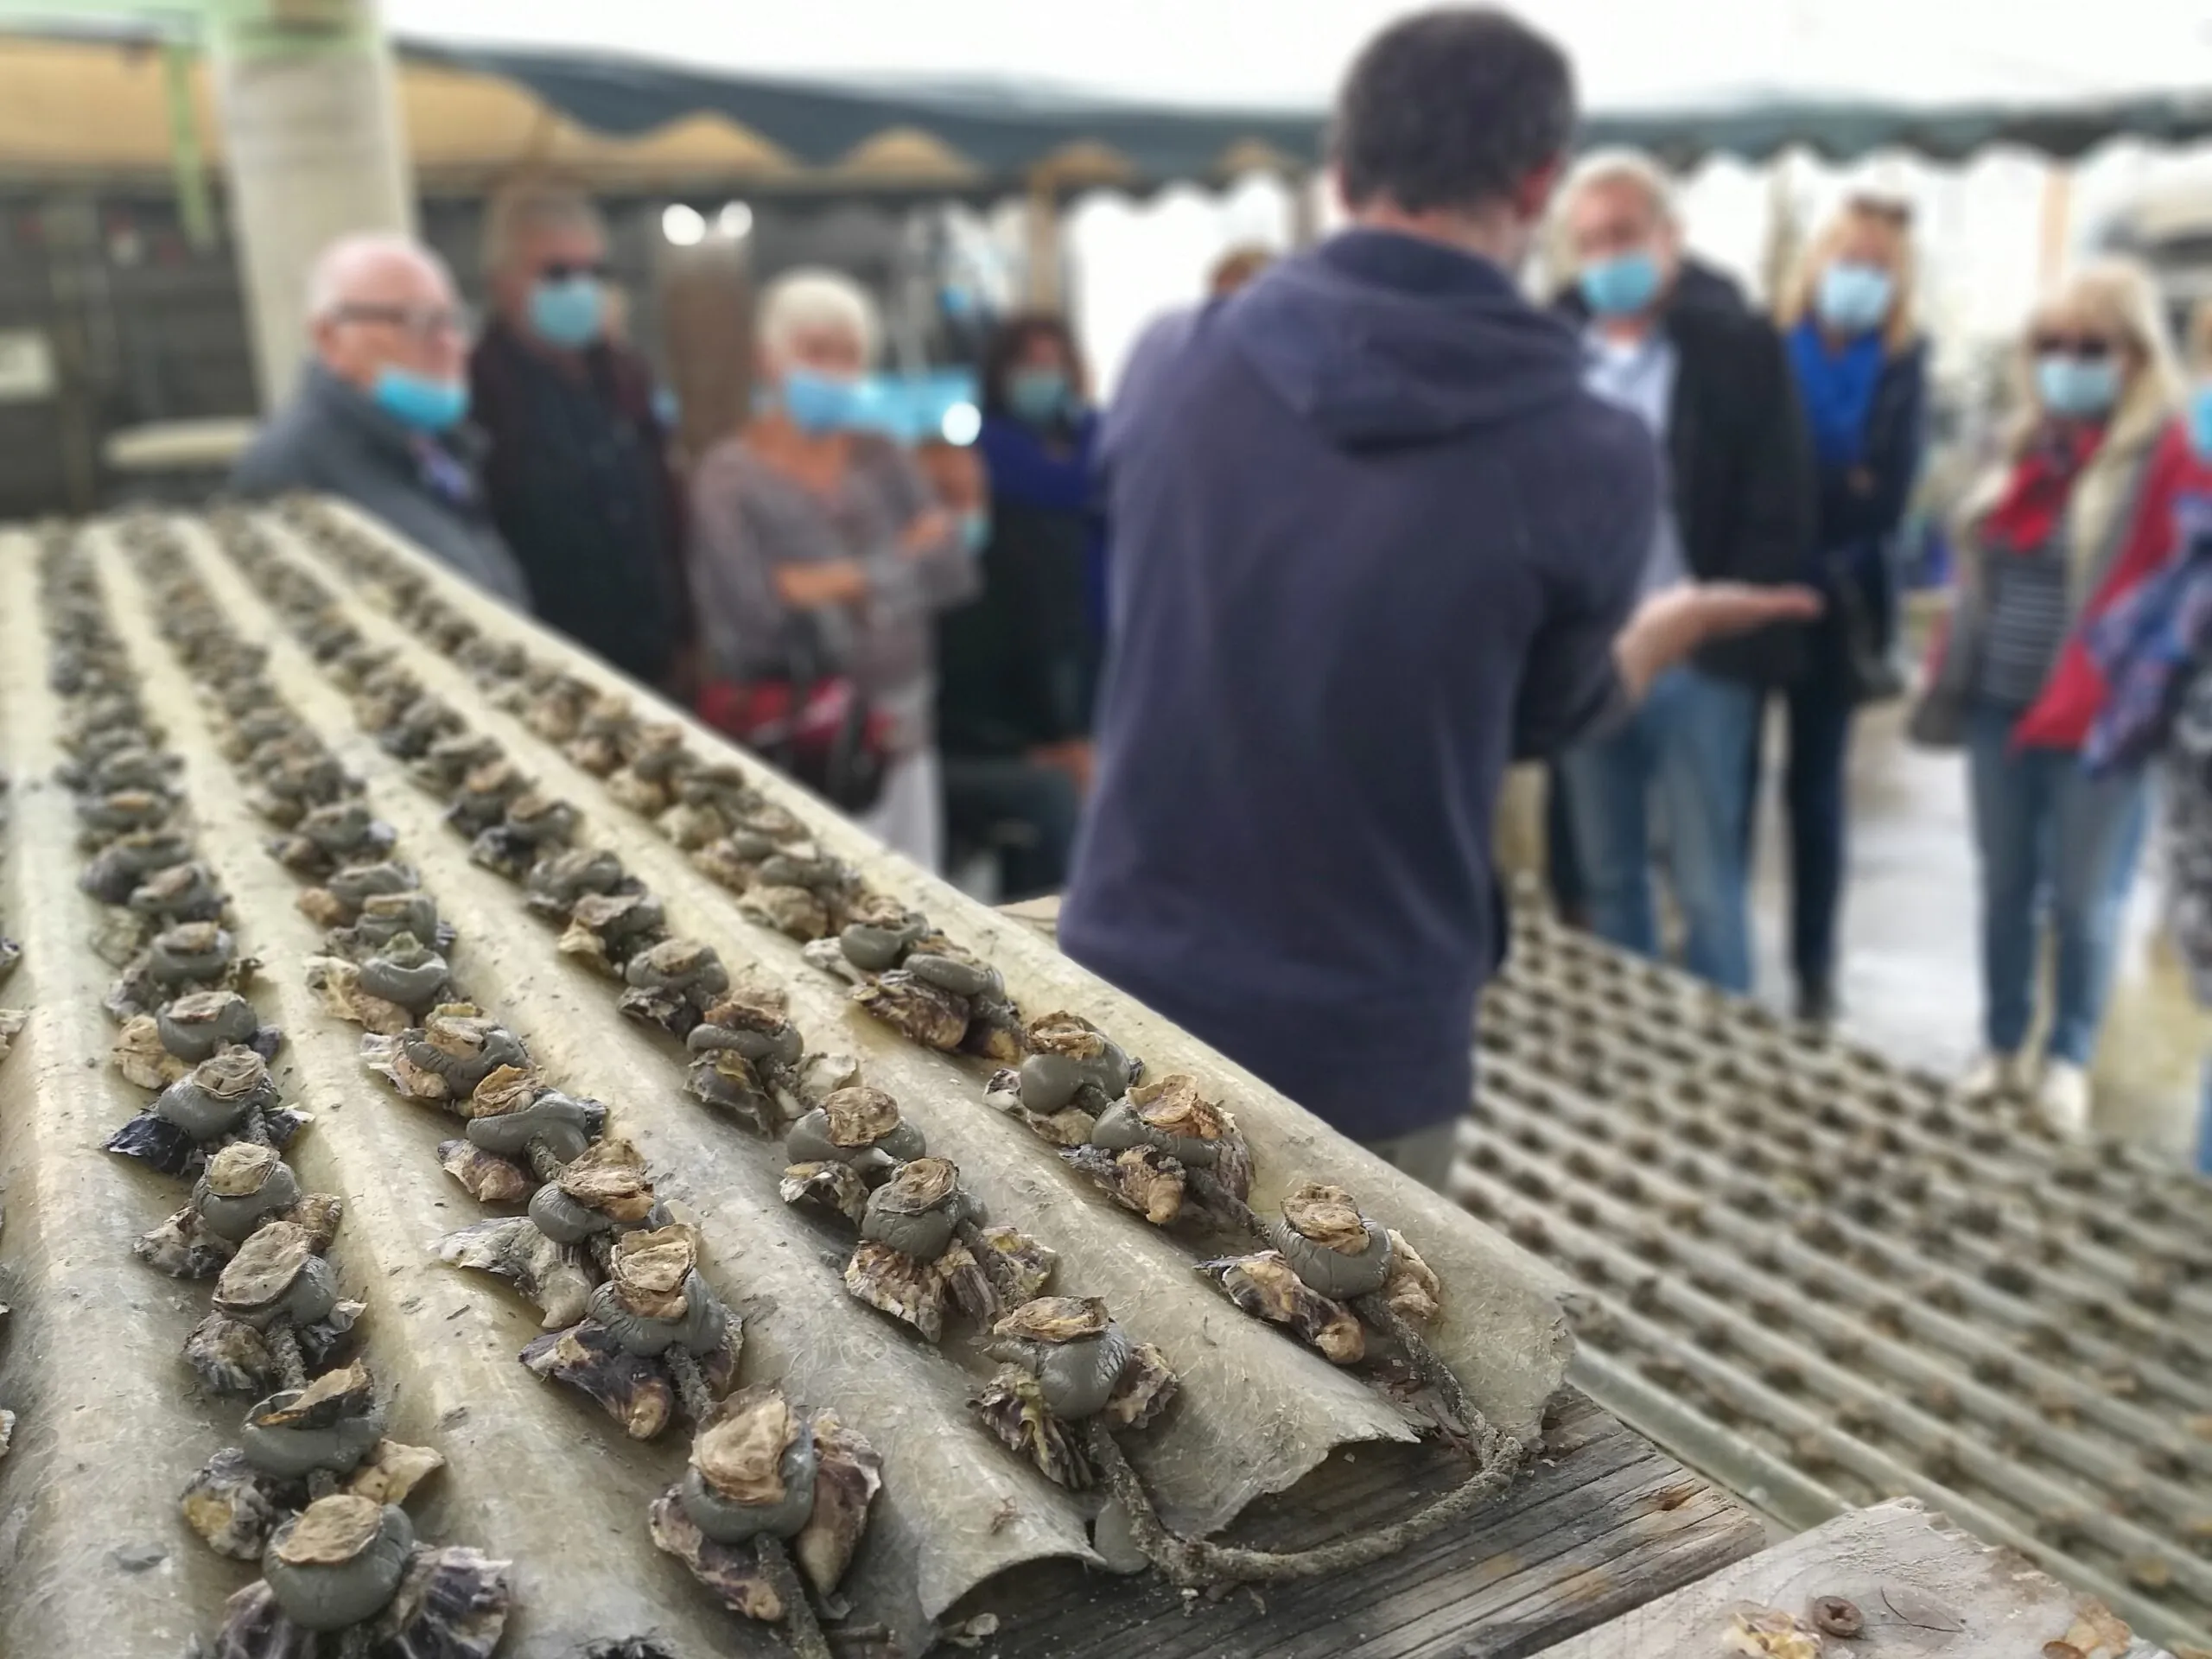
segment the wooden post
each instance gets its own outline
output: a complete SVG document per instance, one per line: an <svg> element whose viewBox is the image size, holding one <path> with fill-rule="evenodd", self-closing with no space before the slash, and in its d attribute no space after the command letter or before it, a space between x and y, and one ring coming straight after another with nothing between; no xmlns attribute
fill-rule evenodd
<svg viewBox="0 0 2212 1659"><path fill-rule="evenodd" d="M218 7L209 9L213 63L225 129L230 203L247 296L257 378L264 406L287 397L307 346L306 282L315 260L331 242L351 232L415 231L414 183L397 108L395 67L374 0L292 0L264 15L259 8Z"/></svg>
<svg viewBox="0 0 2212 1659"><path fill-rule="evenodd" d="M1025 219L1026 263L1025 289L1027 302L1035 309L1052 311L1062 309L1065 302L1063 241L1059 210L1057 172L1051 162L1039 162L1030 175Z"/></svg>
<svg viewBox="0 0 2212 1659"><path fill-rule="evenodd" d="M2053 160L2046 165L2041 201L2038 252L2038 292L2048 292L2056 286L2065 270L2071 218L2073 170L2070 163Z"/></svg>

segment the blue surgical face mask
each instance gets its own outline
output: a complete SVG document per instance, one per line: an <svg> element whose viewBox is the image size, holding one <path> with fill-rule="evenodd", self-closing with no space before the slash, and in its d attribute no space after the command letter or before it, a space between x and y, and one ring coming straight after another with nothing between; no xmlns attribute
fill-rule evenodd
<svg viewBox="0 0 2212 1659"><path fill-rule="evenodd" d="M817 435L847 429L860 417L861 397L855 381L825 375L812 370L796 367L786 371L781 378L781 398L785 414L803 431Z"/></svg>
<svg viewBox="0 0 2212 1659"><path fill-rule="evenodd" d="M1840 261L1829 264L1821 274L1815 298L1815 309L1821 325L1840 334L1855 335L1869 333L1881 327L1889 315L1897 292L1894 279L1878 266Z"/></svg>
<svg viewBox="0 0 2212 1659"><path fill-rule="evenodd" d="M378 371L371 393L377 405L410 429L430 434L443 433L459 424L467 413L470 391L466 381L435 379L387 365Z"/></svg>
<svg viewBox="0 0 2212 1659"><path fill-rule="evenodd" d="M980 554L989 543L992 529L991 517L987 511L978 510L963 514L960 524L963 544L969 555Z"/></svg>
<svg viewBox="0 0 2212 1659"><path fill-rule="evenodd" d="M2089 359L2058 353L2047 353L2038 357L2034 366L2038 399L2049 413L2066 419L2093 420L2108 414L2118 402L2120 385L2120 365L2113 357Z"/></svg>
<svg viewBox="0 0 2212 1659"><path fill-rule="evenodd" d="M549 345L574 351L601 339L604 328L605 294L600 281L588 275L572 275L559 280L540 280L532 286L528 296L528 321L532 332Z"/></svg>
<svg viewBox="0 0 2212 1659"><path fill-rule="evenodd" d="M1631 315L1647 309L1659 294L1662 276L1657 258L1648 251L1638 250L1585 265L1579 276L1579 287L1592 311L1602 318Z"/></svg>
<svg viewBox="0 0 2212 1659"><path fill-rule="evenodd" d="M1046 425L1060 418L1066 412L1071 398L1069 376L1058 368L1019 368L1008 374L1006 387L1007 405L1019 418L1033 425Z"/></svg>
<svg viewBox="0 0 2212 1659"><path fill-rule="evenodd" d="M2196 385L2190 395L2187 409L2188 432L2191 448L2200 461L2212 465L2212 382Z"/></svg>

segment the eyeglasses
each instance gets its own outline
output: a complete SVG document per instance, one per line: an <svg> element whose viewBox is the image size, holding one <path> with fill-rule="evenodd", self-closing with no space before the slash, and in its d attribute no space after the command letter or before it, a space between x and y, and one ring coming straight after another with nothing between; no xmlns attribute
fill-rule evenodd
<svg viewBox="0 0 2212 1659"><path fill-rule="evenodd" d="M473 338L476 326L475 315L466 307L404 306L358 303L340 305L329 314L329 321L339 323L364 323L397 327L420 342L431 343L443 337Z"/></svg>
<svg viewBox="0 0 2212 1659"><path fill-rule="evenodd" d="M2062 334L2045 334L2036 336L2032 342L2033 354L2065 356L2088 361L2097 361L2113 354L2116 349L2114 343L2107 339L2092 335L2069 335Z"/></svg>
<svg viewBox="0 0 2212 1659"><path fill-rule="evenodd" d="M578 278L606 281L611 274L611 267L607 261L580 262L552 261L537 268L540 280L554 283L562 283Z"/></svg>

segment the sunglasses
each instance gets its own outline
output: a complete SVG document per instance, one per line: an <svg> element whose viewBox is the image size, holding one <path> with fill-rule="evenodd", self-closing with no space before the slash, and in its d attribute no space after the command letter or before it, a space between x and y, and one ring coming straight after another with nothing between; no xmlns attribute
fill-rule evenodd
<svg viewBox="0 0 2212 1659"><path fill-rule="evenodd" d="M2089 335L2068 335L2061 334L2037 334L2032 341L2032 349L2035 355L2060 355L2086 361L2098 361L2113 354L2117 349L2113 342L2105 338Z"/></svg>
<svg viewBox="0 0 2212 1659"><path fill-rule="evenodd" d="M589 262L552 261L539 267L538 274L541 280L557 283L580 278L604 281L611 275L611 266L605 261Z"/></svg>

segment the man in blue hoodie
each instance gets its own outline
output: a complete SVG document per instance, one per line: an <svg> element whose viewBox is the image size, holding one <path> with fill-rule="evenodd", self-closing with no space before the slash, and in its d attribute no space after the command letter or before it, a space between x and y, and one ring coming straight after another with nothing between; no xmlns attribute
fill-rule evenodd
<svg viewBox="0 0 2212 1659"><path fill-rule="evenodd" d="M1656 518L1660 462L1643 424L1583 389L1583 354L1571 329L1528 303L1515 285L1573 134L1570 66L1554 45L1500 11L1451 8L1402 19L1370 43L1343 87L1332 143L1339 188L1353 227L1237 294L1157 325L1135 353L1101 442L1116 545L1109 671L1098 711L1098 780L1059 926L1068 952L1409 1172L1440 1185L1471 1084L1471 1010L1504 949L1503 905L1490 862L1493 810L1508 760L1548 755L1633 700L1661 670L1714 636L1807 610L1803 593L1683 585L1630 614Z"/></svg>

